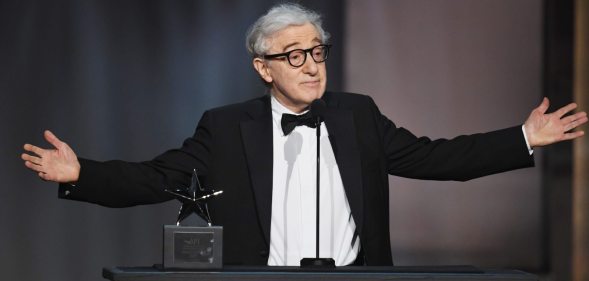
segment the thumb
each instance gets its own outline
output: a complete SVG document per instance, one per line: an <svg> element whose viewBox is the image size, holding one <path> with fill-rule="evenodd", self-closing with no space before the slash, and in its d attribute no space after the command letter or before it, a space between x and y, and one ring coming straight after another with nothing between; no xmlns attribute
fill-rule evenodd
<svg viewBox="0 0 589 281"><path fill-rule="evenodd" d="M44 133L44 138L51 144L55 147L58 148L64 143L58 138L50 131L49 130L45 130Z"/></svg>
<svg viewBox="0 0 589 281"><path fill-rule="evenodd" d="M549 106L549 99L545 97L544 97L541 103L536 109L539 112L543 114L546 112Z"/></svg>

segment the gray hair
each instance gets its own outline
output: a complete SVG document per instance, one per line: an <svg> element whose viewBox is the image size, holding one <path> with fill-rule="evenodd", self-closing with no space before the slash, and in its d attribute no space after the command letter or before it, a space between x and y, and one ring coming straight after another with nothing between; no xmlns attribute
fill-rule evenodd
<svg viewBox="0 0 589 281"><path fill-rule="evenodd" d="M310 23L317 29L322 43L327 43L330 35L322 27L321 15L298 4L292 3L284 3L272 7L266 14L262 16L248 29L246 37L246 47L249 54L253 57L260 57L266 53L270 47L267 44L267 39L275 33L289 26L293 25L298 26Z"/></svg>

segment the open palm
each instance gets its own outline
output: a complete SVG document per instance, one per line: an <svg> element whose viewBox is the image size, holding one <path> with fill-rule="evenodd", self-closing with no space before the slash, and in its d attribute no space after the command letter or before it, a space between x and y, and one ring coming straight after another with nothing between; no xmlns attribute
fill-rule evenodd
<svg viewBox="0 0 589 281"><path fill-rule="evenodd" d="M581 112L565 116L578 106L574 103L569 104L557 110L552 113L546 114L549 104L549 100L545 97L541 104L533 110L524 125L526 136L531 147L543 146L562 141L575 139L584 135L584 131L571 131L588 121L587 116L585 112Z"/></svg>
<svg viewBox="0 0 589 281"><path fill-rule="evenodd" d="M21 155L21 157L24 161L25 166L34 171L37 172L39 177L45 180L63 183L77 181L79 176L80 165L76 155L72 149L64 142L58 139L54 134L47 130L43 133L45 138L54 148L49 149L45 149L29 144L24 144L24 150L28 152Z"/></svg>

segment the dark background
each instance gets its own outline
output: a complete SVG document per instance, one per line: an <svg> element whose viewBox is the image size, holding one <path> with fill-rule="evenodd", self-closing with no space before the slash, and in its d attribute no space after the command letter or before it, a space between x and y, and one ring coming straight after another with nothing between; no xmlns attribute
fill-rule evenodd
<svg viewBox="0 0 589 281"><path fill-rule="evenodd" d="M0 175L3 185L0 189L0 270L5 280L100 280L103 266L143 266L161 262L162 224L174 224L179 204L175 202L122 209L110 209L94 205L56 199L56 184L43 182L25 168L20 159L23 143L48 146L42 138L43 129L50 129L70 145L81 156L98 160L119 159L138 161L149 159L161 152L177 146L194 131L197 122L205 109L264 95L265 89L254 72L245 48L245 34L247 27L277 1L0 1ZM520 207L524 214L535 217L533 227L512 236L493 235L494 227L490 228L492 239L513 248L492 254L467 251L488 243L479 236L470 237L469 244L457 246L440 241L428 249L411 246L425 243L421 234L408 231L424 218L410 210L393 214L406 220L392 222L393 242L393 255L400 264L435 264L453 263L522 268L540 273L555 272L567 272L570 261L570 213L570 144L560 144L542 151L542 160L535 169L541 182L532 185L530 197L539 200L535 208ZM426 20L441 16L444 22L461 26L457 20L474 21L492 31L506 19L532 19L532 29L541 32L534 48L539 51L536 80L539 87L527 97L549 96L557 106L571 101L572 1L482 1L446 1L391 1L379 16ZM364 19L369 26L362 32L386 39L390 30L407 30L401 21L394 23L397 29L371 21L371 11L388 1L299 1L323 14L326 28L331 34L334 46L328 62L328 89L358 91L373 95L383 111L397 117L400 111L407 121L424 117L419 112L430 103L419 104L419 95L398 107L394 98L371 87L375 83L389 82L387 72L358 81L352 79L357 72L372 74L373 68L361 65L375 49L360 46L358 33L349 23ZM405 76L391 73L391 80L404 85L432 85L431 74L447 53L435 53L441 45L424 43L423 53L440 55L422 65L411 59L400 66ZM458 45L467 53L457 58L467 62L488 58L488 54L477 55L477 49L505 47L505 43L489 40L480 45ZM538 242L530 247L534 255L511 255L523 251L512 242L527 234ZM408 28L407 34L436 33L444 26L434 22ZM460 223L450 228L446 223L427 224L430 234L452 231L460 234ZM460 194L477 182L440 189L459 196L444 199L464 203ZM474 87L467 90L485 93L485 73L471 73ZM408 42L406 50L390 49L391 56L422 55ZM488 11L508 15L493 22L475 21ZM392 191L401 200L410 199L410 192L397 184ZM451 120L438 126L444 133L464 126ZM520 121L535 106L535 102L516 109ZM460 205L474 208L497 195L483 193L482 200ZM464 104L490 110L478 103L490 95L482 95ZM437 14L431 4L447 8L458 13ZM447 103L447 110L459 109L456 104ZM380 57L372 66L386 61L388 57ZM504 24L504 32L511 33L512 27ZM433 191L428 186L411 189ZM506 85L521 78L516 74ZM448 73L461 73L449 66ZM495 194L509 191L498 187ZM461 42L460 38L450 37L452 42ZM487 180L502 183L499 177ZM515 41L510 47L522 47ZM424 99L441 99L424 95ZM464 247L468 254L459 253Z"/></svg>

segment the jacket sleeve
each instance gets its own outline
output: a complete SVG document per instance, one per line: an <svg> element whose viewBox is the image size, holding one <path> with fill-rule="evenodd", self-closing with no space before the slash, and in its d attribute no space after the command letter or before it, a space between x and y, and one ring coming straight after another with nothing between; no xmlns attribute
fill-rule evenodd
<svg viewBox="0 0 589 281"><path fill-rule="evenodd" d="M534 157L530 155L521 129L521 125L495 131L470 135L463 135L450 139L442 139L432 140L426 137L418 137L402 127L398 127L390 120L381 114L374 102L370 99L372 109L381 138L386 159L387 173L394 175L411 178L433 180L453 180L464 181L488 175L521 168L534 166Z"/></svg>
<svg viewBox="0 0 589 281"><path fill-rule="evenodd" d="M109 207L126 207L138 205L157 203L173 199L164 189L190 185L192 170L196 169L199 175L206 176L210 158L210 146L212 139L211 117L209 113L205 112L193 136L185 140L181 148L169 150L150 161L140 162L129 162L118 160L114 160L102 162L80 158L81 169L79 179L75 185L65 184L59 184L58 196L65 199L89 202Z"/></svg>

